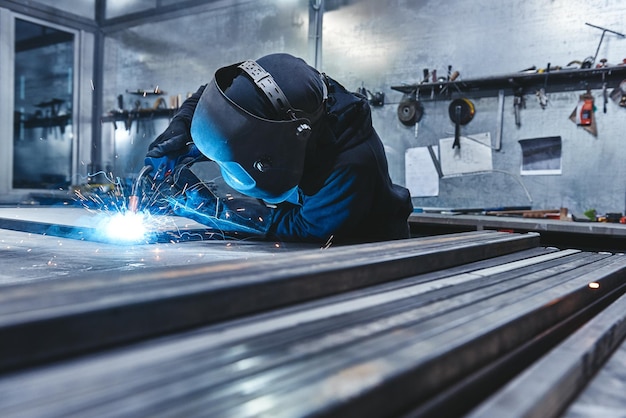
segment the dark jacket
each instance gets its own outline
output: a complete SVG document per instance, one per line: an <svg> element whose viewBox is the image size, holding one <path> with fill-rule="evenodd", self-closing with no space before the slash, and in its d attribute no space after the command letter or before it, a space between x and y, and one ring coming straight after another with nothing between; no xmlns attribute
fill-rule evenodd
<svg viewBox="0 0 626 418"><path fill-rule="evenodd" d="M383 145L372 124L370 107L365 98L349 92L337 82L329 78L329 94L326 119L321 122L321 126L315 128L318 132L311 140L311 144L307 153L303 177L300 183L300 205L285 203L278 206L274 214L269 231L270 235L283 240L317 241L324 242L332 237L334 243L368 242L404 238L408 237L407 219L412 210L411 198L407 189L393 184L388 173L388 167Z"/></svg>

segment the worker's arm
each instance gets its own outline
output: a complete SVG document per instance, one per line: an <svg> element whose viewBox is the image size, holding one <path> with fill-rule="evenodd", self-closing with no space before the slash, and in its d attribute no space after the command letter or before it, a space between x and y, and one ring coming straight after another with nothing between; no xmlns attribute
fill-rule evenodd
<svg viewBox="0 0 626 418"><path fill-rule="evenodd" d="M269 231L269 236L286 241L304 241L325 243L332 236L340 240L351 237L357 227L368 215L373 197L372 192L372 170L368 170L362 166L350 166L341 168L332 173L318 193L312 196L303 196L301 205L281 204L275 211Z"/></svg>

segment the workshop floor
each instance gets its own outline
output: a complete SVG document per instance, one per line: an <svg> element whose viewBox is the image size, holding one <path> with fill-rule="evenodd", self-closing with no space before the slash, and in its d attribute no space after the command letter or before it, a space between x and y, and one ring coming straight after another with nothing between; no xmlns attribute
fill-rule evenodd
<svg viewBox="0 0 626 418"><path fill-rule="evenodd" d="M2 264L0 271L0 285L38 280L46 280L95 271L126 271L140 269L197 264L234 259L245 259L317 247L312 245L241 240L196 240L177 242L163 242L148 244L114 244L87 240L73 239L16 230L0 229L0 257ZM88 227L89 215L85 210L73 208L0 208L0 221L24 220L26 225L38 224L73 225L77 227ZM198 224L190 225L190 221L180 217L176 222L177 228L189 227L198 228ZM19 228L18 224L10 229Z"/></svg>

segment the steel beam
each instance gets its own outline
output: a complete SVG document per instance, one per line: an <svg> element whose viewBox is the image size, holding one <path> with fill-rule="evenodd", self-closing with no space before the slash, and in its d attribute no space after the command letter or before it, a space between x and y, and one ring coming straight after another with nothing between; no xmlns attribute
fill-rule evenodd
<svg viewBox="0 0 626 418"><path fill-rule="evenodd" d="M237 262L223 262L164 269L144 270L135 272L97 273L20 286L4 287L0 296L0 369L10 368L64 355L232 318L424 273L536 247L538 238L536 234L519 235L486 231L480 232L341 247L277 255L271 258L254 258Z"/></svg>

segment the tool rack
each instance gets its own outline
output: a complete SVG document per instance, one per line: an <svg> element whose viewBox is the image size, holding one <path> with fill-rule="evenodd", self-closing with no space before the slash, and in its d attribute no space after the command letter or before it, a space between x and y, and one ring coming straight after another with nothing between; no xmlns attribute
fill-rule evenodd
<svg viewBox="0 0 626 418"><path fill-rule="evenodd" d="M461 80L418 83L391 86L392 90L398 91L410 96L418 96L422 101L435 100L448 100L453 97L468 95L475 97L484 97L497 96L500 89L511 96L521 89L524 93L533 92L543 87L546 93L576 91L591 89L601 89L605 81L610 88L617 87L620 81L626 79L626 65L599 68L579 69L563 69L541 72L535 72L531 73L523 72L480 78Z"/></svg>

